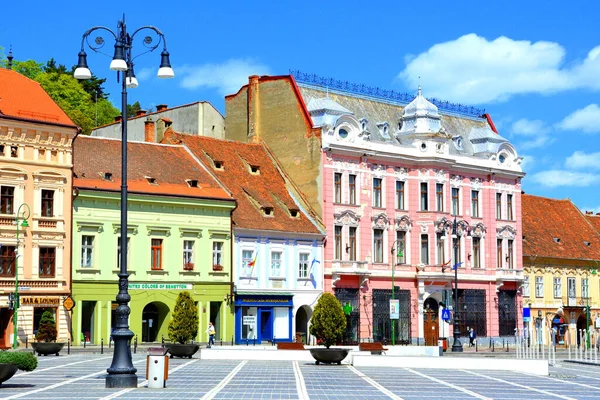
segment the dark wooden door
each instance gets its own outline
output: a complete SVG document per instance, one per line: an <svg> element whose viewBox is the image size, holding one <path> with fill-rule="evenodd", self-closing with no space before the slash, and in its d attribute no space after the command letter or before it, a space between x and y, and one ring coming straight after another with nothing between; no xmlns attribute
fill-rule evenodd
<svg viewBox="0 0 600 400"><path fill-rule="evenodd" d="M438 316L436 311L430 309L426 309L423 314L424 328L424 337L426 346L438 346L438 333L439 327Z"/></svg>

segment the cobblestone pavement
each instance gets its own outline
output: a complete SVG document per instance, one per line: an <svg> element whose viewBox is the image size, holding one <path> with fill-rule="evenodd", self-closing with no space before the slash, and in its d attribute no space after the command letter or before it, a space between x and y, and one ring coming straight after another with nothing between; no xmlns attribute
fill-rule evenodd
<svg viewBox="0 0 600 400"><path fill-rule="evenodd" d="M144 380L145 356L138 354L134 356L134 364L138 369L139 387L135 389L105 389L105 372L112 359L111 355L74 354L67 356L40 358L37 370L27 373L20 372L0 387L0 398L33 400L42 399L225 399L434 399L579 399L600 399L600 367L559 362L556 366L550 368L550 376L545 377L507 372L394 368L371 367L355 368L349 365L323 365L294 361L258 361L175 359L170 360L170 373L166 389L148 389Z"/></svg>

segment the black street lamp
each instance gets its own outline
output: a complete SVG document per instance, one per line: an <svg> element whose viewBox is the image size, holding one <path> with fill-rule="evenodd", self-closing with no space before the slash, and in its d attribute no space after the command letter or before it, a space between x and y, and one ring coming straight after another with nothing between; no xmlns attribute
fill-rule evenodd
<svg viewBox="0 0 600 400"><path fill-rule="evenodd" d="M144 30L151 30L159 37L155 44L152 36L145 36L142 42L147 50L139 55L154 51L163 42L163 48L160 67L158 73L158 78L171 78L175 76L171 67L165 37L160 30L152 26L144 26L135 30L131 36L126 32L125 15L122 20L118 22L117 34L106 27L96 26L86 31L83 35L81 49L78 55L78 64L73 76L78 79L90 79L92 75L87 64L87 56L84 50L85 43L93 52L98 52L104 46L105 42L101 35L95 38L93 44L88 41L89 36L96 30L103 30L111 34L115 38L114 55L110 66L111 70L117 71L117 80L121 79L122 85L122 116L121 120L122 130L122 161L121 206L120 225L121 229L120 244L121 249L118 291L116 298L117 304L115 329L112 333L114 341L114 350L112 364L108 369L105 384L106 388L136 388L138 383L137 370L132 364L131 341L134 335L129 328L128 320L130 313L130 308L128 304L131 298L128 292L127 247L127 88L134 88L138 86L137 80L133 72L133 60L137 57L132 57L133 40L137 33Z"/></svg>
<svg viewBox="0 0 600 400"><path fill-rule="evenodd" d="M463 352L463 348L460 339L460 331L458 317L458 270L459 266L458 259L455 258L453 268L455 272L454 294L455 294L454 304L453 339L452 352ZM452 234L451 236L453 240L458 238L457 233L457 222L455 217L454 219L452 229ZM458 247L458 241L453 245ZM454 252L456 255L457 251Z"/></svg>

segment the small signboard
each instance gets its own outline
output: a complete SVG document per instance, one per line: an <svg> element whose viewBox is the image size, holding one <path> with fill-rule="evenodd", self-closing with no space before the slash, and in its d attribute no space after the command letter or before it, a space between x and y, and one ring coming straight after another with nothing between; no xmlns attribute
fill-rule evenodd
<svg viewBox="0 0 600 400"><path fill-rule="evenodd" d="M76 303L75 302L71 296L68 296L64 299L63 304L63 305L66 311L70 311L74 308Z"/></svg>
<svg viewBox="0 0 600 400"><path fill-rule="evenodd" d="M529 322L531 319L531 309L528 307L524 307L523 310L523 321L525 322Z"/></svg>
<svg viewBox="0 0 600 400"><path fill-rule="evenodd" d="M451 315L450 310L445 308L445 309L442 310L442 320L447 321L449 321L451 319Z"/></svg>
<svg viewBox="0 0 600 400"><path fill-rule="evenodd" d="M399 299L390 299L390 319L399 319Z"/></svg>
<svg viewBox="0 0 600 400"><path fill-rule="evenodd" d="M243 316L243 325L249 325L254 326L256 322L256 317L255 315L252 315L248 316Z"/></svg>

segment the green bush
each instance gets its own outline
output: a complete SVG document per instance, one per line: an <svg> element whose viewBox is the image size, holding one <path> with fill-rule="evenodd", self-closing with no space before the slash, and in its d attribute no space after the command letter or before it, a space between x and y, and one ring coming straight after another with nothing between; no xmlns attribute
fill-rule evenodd
<svg viewBox="0 0 600 400"><path fill-rule="evenodd" d="M179 293L168 329L168 334L171 341L176 343L185 344L197 336L199 320L198 319L198 307L188 291L183 291Z"/></svg>
<svg viewBox="0 0 600 400"><path fill-rule="evenodd" d="M19 370L26 371L31 371L35 370L38 364L37 358L31 353L27 352L0 351L0 363L11 364L15 365Z"/></svg>
<svg viewBox="0 0 600 400"><path fill-rule="evenodd" d="M339 341L343 336L346 329L346 320L341 303L338 300L332 293L323 293L319 299L313 313L311 320L310 333L320 341L328 348Z"/></svg>
<svg viewBox="0 0 600 400"><path fill-rule="evenodd" d="M35 337L37 341L42 342L56 342L57 336L57 331L53 313L51 311L45 310L42 315L38 331Z"/></svg>

